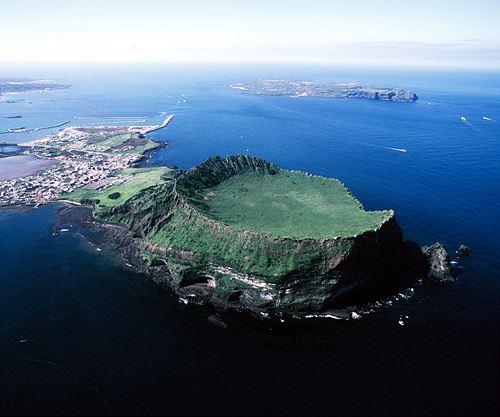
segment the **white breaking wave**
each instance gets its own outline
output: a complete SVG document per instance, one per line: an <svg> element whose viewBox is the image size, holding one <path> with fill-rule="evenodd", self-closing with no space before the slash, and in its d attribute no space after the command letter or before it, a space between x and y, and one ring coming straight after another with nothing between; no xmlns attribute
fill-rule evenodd
<svg viewBox="0 0 500 417"><path fill-rule="evenodd" d="M308 314L310 315L306 315L305 318L326 318L338 320L342 320L344 318L331 314Z"/></svg>
<svg viewBox="0 0 500 417"><path fill-rule="evenodd" d="M484 116L482 118L483 120L492 121L496 121L494 119Z"/></svg>

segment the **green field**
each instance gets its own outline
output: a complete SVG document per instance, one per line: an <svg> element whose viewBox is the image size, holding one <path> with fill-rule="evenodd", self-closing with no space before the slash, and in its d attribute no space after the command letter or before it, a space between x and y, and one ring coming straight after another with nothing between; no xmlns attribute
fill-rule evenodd
<svg viewBox="0 0 500 417"><path fill-rule="evenodd" d="M114 147L122 145L123 143L124 142L132 138L132 134L128 133L119 133L109 137L109 138L96 143L95 145L99 147L102 151L107 151Z"/></svg>
<svg viewBox="0 0 500 417"><path fill-rule="evenodd" d="M95 146L102 152L112 152L127 153L142 154L147 151L158 147L158 144L147 138L141 138L138 133L119 133L92 145Z"/></svg>
<svg viewBox="0 0 500 417"><path fill-rule="evenodd" d="M78 202L93 200L98 208L110 208L122 204L143 190L164 181L163 178L168 178L176 171L165 167L157 168L127 168L122 170L117 174L124 175L130 175L129 179L123 183L110 186L100 190L96 190L78 189L61 196L61 199L70 200Z"/></svg>
<svg viewBox="0 0 500 417"><path fill-rule="evenodd" d="M365 212L361 205L338 180L326 178L312 177L302 173L282 170L273 175L251 172L236 175L214 187L201 190L189 201L206 216L238 228L262 233L273 236L305 238L309 237L319 239L330 237L346 237L356 235L368 230L376 229L391 212L385 211Z"/></svg>
<svg viewBox="0 0 500 417"><path fill-rule="evenodd" d="M87 133L90 136L74 141L79 145L78 149L85 151L97 152L104 152L124 154L132 154L141 155L150 150L157 148L160 144L151 140L149 137L142 135L137 132L120 131L104 135L94 132ZM68 145L57 138L46 143L53 148L61 149Z"/></svg>

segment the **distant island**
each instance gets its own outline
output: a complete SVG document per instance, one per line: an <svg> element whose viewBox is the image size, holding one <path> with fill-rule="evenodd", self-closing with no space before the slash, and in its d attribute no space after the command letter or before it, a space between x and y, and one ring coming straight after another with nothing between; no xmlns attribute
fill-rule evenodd
<svg viewBox="0 0 500 417"><path fill-rule="evenodd" d="M29 93L27 92L43 91L63 89L68 89L70 85L57 82L52 80L23 78L0 78L0 102L14 102L17 100L8 100L1 96L6 94Z"/></svg>
<svg viewBox="0 0 500 417"><path fill-rule="evenodd" d="M384 88L377 88L351 83L317 82L313 81L283 80L261 80L257 82L239 83L230 84L229 87L236 89L248 94L261 95L298 97L350 98L356 98L372 100L376 100L400 102L414 102L419 98L414 92L404 89Z"/></svg>

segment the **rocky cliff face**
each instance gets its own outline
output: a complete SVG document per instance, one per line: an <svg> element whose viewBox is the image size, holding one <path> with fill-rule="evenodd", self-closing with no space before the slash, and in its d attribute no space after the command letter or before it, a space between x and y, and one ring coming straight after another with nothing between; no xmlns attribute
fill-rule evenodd
<svg viewBox="0 0 500 417"><path fill-rule="evenodd" d="M412 102L417 100L418 96L413 92L407 90L403 90L381 89L377 91L373 90L363 90L354 90L346 92L346 97L367 99L374 100L390 101L407 102Z"/></svg>
<svg viewBox="0 0 500 417"><path fill-rule="evenodd" d="M444 246L440 243L437 242L432 245L423 247L422 251L426 257L428 262L428 277L437 282L452 282L456 280L453 278L450 262L450 258L448 253Z"/></svg>
<svg viewBox="0 0 500 417"><path fill-rule="evenodd" d="M406 90L389 90L387 91L383 91L379 93L380 100L398 101L405 102L411 101L415 101L419 98L414 92Z"/></svg>
<svg viewBox="0 0 500 417"><path fill-rule="evenodd" d="M216 157L186 172L174 181L146 190L123 205L99 214L100 220L124 225L137 236L141 247L141 254L155 280L170 285L182 298L207 301L221 307L263 313L301 315L325 311L331 308L363 302L402 288L429 273L429 262L417 244L403 239L401 230L391 211L378 228L355 236L320 239L270 236L233 227L205 216L189 202L199 189L214 186L234 175L244 172L254 171L272 175L280 169L262 159L241 156L224 158Z"/></svg>

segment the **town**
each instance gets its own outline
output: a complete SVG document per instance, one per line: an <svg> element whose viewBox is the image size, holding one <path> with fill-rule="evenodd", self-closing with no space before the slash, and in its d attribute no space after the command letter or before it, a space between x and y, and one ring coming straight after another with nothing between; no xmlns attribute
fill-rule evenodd
<svg viewBox="0 0 500 417"><path fill-rule="evenodd" d="M66 128L56 134L47 136L37 140L18 144L23 150L22 154L26 159L27 165L34 158L50 161L49 167L15 178L0 181L0 206L36 206L63 198L65 194L79 188L97 190L127 181L130 175L122 173L123 169L131 167L143 157L145 153L160 146L147 137L145 134L166 126L173 116L171 114L160 126L90 126L85 127L79 126Z"/></svg>

